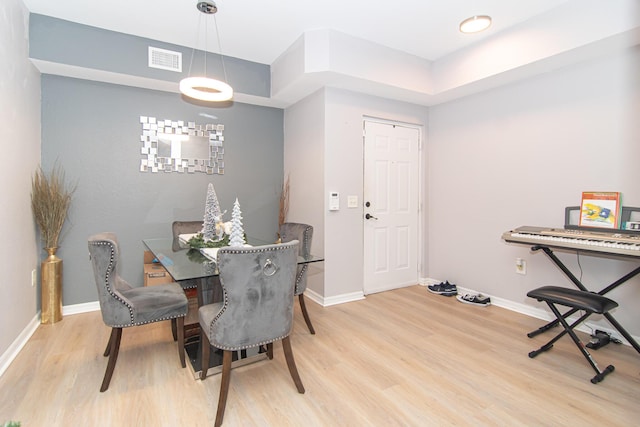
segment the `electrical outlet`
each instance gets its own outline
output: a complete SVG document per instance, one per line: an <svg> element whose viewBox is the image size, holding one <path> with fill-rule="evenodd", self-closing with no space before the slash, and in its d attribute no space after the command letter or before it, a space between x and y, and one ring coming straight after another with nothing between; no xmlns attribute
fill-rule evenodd
<svg viewBox="0 0 640 427"><path fill-rule="evenodd" d="M515 262L516 268L516 273L524 275L526 275L526 262L524 259L520 258L516 258L516 264Z"/></svg>
<svg viewBox="0 0 640 427"><path fill-rule="evenodd" d="M37 278L37 270L35 269L33 269L31 273L31 283L32 287L34 287L36 286Z"/></svg>

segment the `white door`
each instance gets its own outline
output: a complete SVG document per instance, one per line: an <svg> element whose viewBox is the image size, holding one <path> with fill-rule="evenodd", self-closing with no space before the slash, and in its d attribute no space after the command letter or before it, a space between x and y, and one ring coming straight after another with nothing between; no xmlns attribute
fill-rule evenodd
<svg viewBox="0 0 640 427"><path fill-rule="evenodd" d="M418 284L419 182L419 145L420 133L419 129L401 125L364 121L364 204L363 208L364 220L364 293L368 294L411 285Z"/></svg>

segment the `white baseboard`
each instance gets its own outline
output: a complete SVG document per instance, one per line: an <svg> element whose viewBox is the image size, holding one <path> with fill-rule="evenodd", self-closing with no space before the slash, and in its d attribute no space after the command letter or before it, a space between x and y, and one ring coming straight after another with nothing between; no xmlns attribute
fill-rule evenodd
<svg viewBox="0 0 640 427"><path fill-rule="evenodd" d="M436 284L443 282L440 280L429 278L419 278L419 280L418 284L422 286L426 286Z"/></svg>
<svg viewBox="0 0 640 427"><path fill-rule="evenodd" d="M304 293L306 297L324 307L345 303L364 299L364 292L357 292L339 295L337 296L326 298L311 290L312 289L307 289Z"/></svg>
<svg viewBox="0 0 640 427"><path fill-rule="evenodd" d="M70 315L83 313L95 311L100 311L99 301L93 301L95 302L84 303L67 306L63 306L63 315Z"/></svg>
<svg viewBox="0 0 640 427"><path fill-rule="evenodd" d="M322 306L323 304L323 297L316 292L308 288L304 291L305 299L309 299Z"/></svg>
<svg viewBox="0 0 640 427"><path fill-rule="evenodd" d="M363 292L354 292L352 293L339 295L334 297L324 298L324 302L323 306L329 306L366 299Z"/></svg>
<svg viewBox="0 0 640 427"><path fill-rule="evenodd" d="M39 310L33 318L9 347L0 357L0 375L1 377L40 325L41 313ZM63 306L63 319L64 321L64 316L100 310L99 301L94 302Z"/></svg>
<svg viewBox="0 0 640 427"><path fill-rule="evenodd" d="M26 344L31 336L34 334L40 324L40 313L38 312L20 334L0 357L0 377L3 374L17 356L21 350Z"/></svg>
<svg viewBox="0 0 640 427"><path fill-rule="evenodd" d="M416 284L415 281L405 283L392 285L390 286L384 286L372 289L368 289L368 294L378 293L406 287L413 286Z"/></svg>
<svg viewBox="0 0 640 427"><path fill-rule="evenodd" d="M503 308L548 322L557 319L552 313L543 308L537 308L526 304L513 302L509 300L488 295L491 299L491 304ZM596 324L592 322L586 321L574 329L591 335L596 329L610 334L613 338L618 339L625 345L631 346L631 344L615 329L609 325L604 325ZM458 293L463 294L467 293L474 294L480 293L470 289L458 287ZM579 314L568 317L569 323L573 322L579 318ZM636 342L640 342L640 337L631 336Z"/></svg>

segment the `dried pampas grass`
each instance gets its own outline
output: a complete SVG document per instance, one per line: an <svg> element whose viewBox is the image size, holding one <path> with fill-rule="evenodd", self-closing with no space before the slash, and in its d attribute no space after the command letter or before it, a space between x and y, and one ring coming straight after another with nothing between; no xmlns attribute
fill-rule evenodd
<svg viewBox="0 0 640 427"><path fill-rule="evenodd" d="M37 223L40 229L42 242L45 248L53 248L58 246L61 230L66 219L68 210L75 187L68 187L65 183L65 175L63 170L57 163L47 176L40 166L32 178L32 186L31 199L32 209Z"/></svg>
<svg viewBox="0 0 640 427"><path fill-rule="evenodd" d="M289 177L288 175L285 183L284 183L282 191L280 196L279 215L279 226L286 222L286 218L288 213L289 207Z"/></svg>

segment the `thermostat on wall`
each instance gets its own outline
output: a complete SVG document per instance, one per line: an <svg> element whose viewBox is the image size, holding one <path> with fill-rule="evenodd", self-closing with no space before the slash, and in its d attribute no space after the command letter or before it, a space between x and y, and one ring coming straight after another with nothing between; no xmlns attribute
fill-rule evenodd
<svg viewBox="0 0 640 427"><path fill-rule="evenodd" d="M332 211L338 211L339 209L339 193L337 192L330 192L329 195L329 210Z"/></svg>

